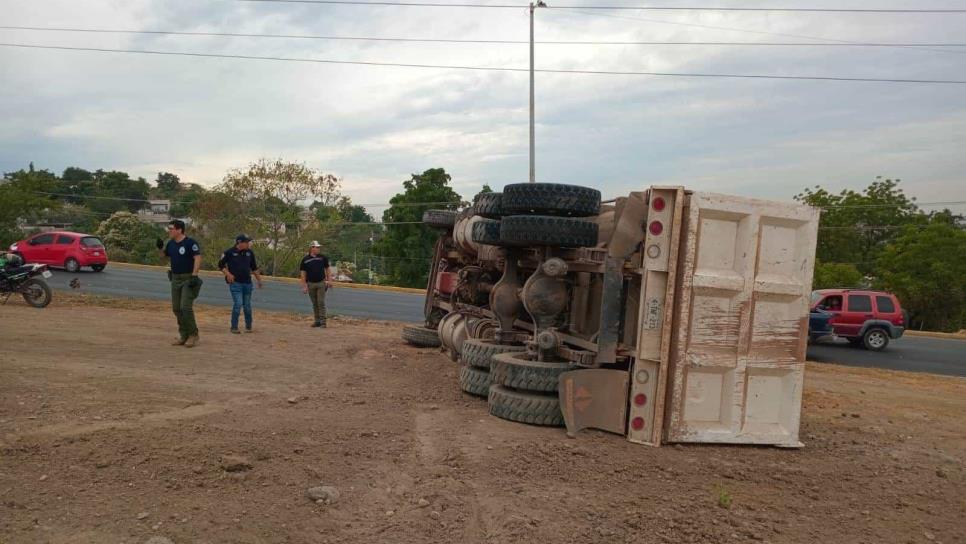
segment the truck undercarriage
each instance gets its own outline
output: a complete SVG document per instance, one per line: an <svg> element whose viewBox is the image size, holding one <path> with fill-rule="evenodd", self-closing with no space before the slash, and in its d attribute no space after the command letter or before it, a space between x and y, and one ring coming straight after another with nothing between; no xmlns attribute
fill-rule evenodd
<svg viewBox="0 0 966 544"><path fill-rule="evenodd" d="M460 363L459 384L466 393L487 397L491 415L530 424L566 426L570 434L588 426L625 435L632 441L653 445L674 440L707 441L716 414L723 441L796 445L801 377L817 212L807 207L685 191L682 187L657 186L603 203L597 190L579 186L536 183L507 185L502 193L479 194L473 205L459 212L428 211L423 222L440 230L426 292L425 328L403 332L410 338L436 330L442 348ZM722 392L750 381L768 395L769 425L756 429L739 420ZM777 300L777 322L748 323L749 314ZM740 408L758 406L745 393L736 401ZM729 381L709 382L707 376L729 374ZM734 369L755 370L739 377ZM690 422L695 410L707 412ZM740 363L753 352L757 360ZM741 247L754 241L756 248Z"/></svg>

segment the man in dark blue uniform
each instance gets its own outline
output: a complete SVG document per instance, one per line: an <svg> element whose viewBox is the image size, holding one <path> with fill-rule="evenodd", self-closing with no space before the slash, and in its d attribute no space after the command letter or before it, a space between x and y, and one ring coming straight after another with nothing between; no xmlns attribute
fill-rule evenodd
<svg viewBox="0 0 966 544"><path fill-rule="evenodd" d="M254 254L250 248L250 239L244 234L239 234L235 240L235 245L224 252L218 264L218 268L222 271L229 286L229 290L233 300L233 305L231 315L231 331L234 335L240 333L238 326L239 318L242 309L244 309L245 327L245 332L252 333L252 315L251 298L253 289L252 276L256 279L258 288L263 287L259 269Z"/></svg>
<svg viewBox="0 0 966 544"><path fill-rule="evenodd" d="M157 239L157 246L162 257L170 260L169 278L171 282L172 309L177 318L180 336L172 345L182 345L190 348L199 344L199 334L193 310L193 301L200 293L202 281L198 275L201 267L201 250L197 242L185 235L185 222L176 219L171 221L168 226L169 240L165 245L161 239Z"/></svg>
<svg viewBox="0 0 966 544"><path fill-rule="evenodd" d="M320 253L321 245L318 241L312 241L309 248L309 254L305 255L300 264L300 278L303 292L308 294L313 306L314 318L313 327L326 328L326 318L325 295L327 288L331 287L331 274L329 270L329 262L327 256Z"/></svg>

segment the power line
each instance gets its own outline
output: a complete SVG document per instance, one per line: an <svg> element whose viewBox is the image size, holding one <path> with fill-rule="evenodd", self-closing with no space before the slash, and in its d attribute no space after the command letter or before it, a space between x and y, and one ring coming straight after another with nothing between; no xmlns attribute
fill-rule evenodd
<svg viewBox="0 0 966 544"><path fill-rule="evenodd" d="M37 31L116 34L168 35L181 36L230 37L292 39L346 41L396 42L409 43L482 44L511 45L524 45L530 43L525 40L467 39L383 37L345 36L290 34L272 34L188 31L73 28L56 27L0 26L4 30ZM860 42L838 43L774 42L723 42L717 41L705 42L663 41L609 41L576 40L572 41L535 41L540 45L599 45L632 46L668 45L679 46L788 46L805 47L820 46L840 47L850 46L873 47L966 47L966 43L870 43Z"/></svg>
<svg viewBox="0 0 966 544"><path fill-rule="evenodd" d="M760 35L776 36L789 38L804 39L843 44L855 44L860 43L850 40L845 40L796 34L756 30L722 26L655 19L605 13L583 11L567 8L558 8L557 12L570 12L585 15L618 19L687 27L736 32ZM920 51L929 51L951 53L962 53L960 51L941 49L925 49L917 47L896 44L894 47Z"/></svg>
<svg viewBox="0 0 966 544"><path fill-rule="evenodd" d="M88 195L72 193L59 193L39 191L30 191L34 194L67 198L81 198L145 203L160 200L164 200L170 203L189 204L193 204L197 201L183 200L175 200L163 198L147 199L143 199L116 197L97 195ZM354 206L373 207L391 207L395 206L402 207L434 205L445 205L462 204L462 201L438 201L436 202L416 202L394 203L366 203L360 204L350 203Z"/></svg>
<svg viewBox="0 0 966 544"><path fill-rule="evenodd" d="M966 201L949 201L927 202L918 202L912 201L906 204L888 204L866 205L835 205L819 207L824 210L833 209L851 209L874 208L897 208L911 205L919 207L924 206L953 205L961 205L966 204Z"/></svg>
<svg viewBox="0 0 966 544"><path fill-rule="evenodd" d="M777 8L759 7L751 8L729 7L660 6L610 6L588 5L567 5L563 6L547 6L552 9L581 9L637 11L722 11L745 12L800 12L823 13L935 13L939 14L966 13L966 9L873 9L851 8ZM413 2L341 0L234 0L240 2L313 4L328 5L415 7L515 9L523 9L528 7L524 4L443 3Z"/></svg>
<svg viewBox="0 0 966 544"><path fill-rule="evenodd" d="M165 56L184 56L188 57L275 61L341 65L355 65L368 66L479 71L516 72L529 73L527 68L470 66L464 65L444 65L366 61L357 61L287 57L279 57L206 53L162 51L59 46L12 43L0 43L2 47L110 53L143 54ZM539 73L596 75L679 77L688 78L719 78L775 80L856 82L927 84L966 84L966 80L913 79L819 76L798 76L739 74L710 74L706 73L621 71L558 69L535 69Z"/></svg>
<svg viewBox="0 0 966 544"><path fill-rule="evenodd" d="M586 5L566 5L558 6L546 6L550 9L585 9L607 11L611 10L628 11L694 11L737 12L797 12L820 13L933 13L937 14L966 13L966 9L930 9L886 9L874 8L870 9L864 8L814 8L810 7L802 8L756 7L707 7L685 6L608 6Z"/></svg>

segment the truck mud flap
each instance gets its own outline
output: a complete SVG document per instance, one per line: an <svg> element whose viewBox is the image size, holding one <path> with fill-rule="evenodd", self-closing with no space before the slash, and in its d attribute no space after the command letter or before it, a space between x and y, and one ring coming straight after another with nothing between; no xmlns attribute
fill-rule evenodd
<svg viewBox="0 0 966 544"><path fill-rule="evenodd" d="M579 430L592 428L623 435L626 431L626 418L628 402L628 390L629 380L627 371L601 369L582 369L561 373L559 379L559 398L568 436L574 437Z"/></svg>

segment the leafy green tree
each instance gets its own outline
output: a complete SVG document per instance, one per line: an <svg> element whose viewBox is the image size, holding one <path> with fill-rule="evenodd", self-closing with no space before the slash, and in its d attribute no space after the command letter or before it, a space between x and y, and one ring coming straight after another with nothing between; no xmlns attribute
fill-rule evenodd
<svg viewBox="0 0 966 544"><path fill-rule="evenodd" d="M379 228L375 225L369 226L365 224L374 222L373 217L361 206L353 204L350 198L346 196L340 196L329 206L317 201L310 206L318 223L318 232L317 237L324 245L323 251L329 256L331 262L342 261L351 261L358 264L358 258L367 258L370 252L369 239L373 230Z"/></svg>
<svg viewBox="0 0 966 544"><path fill-rule="evenodd" d="M929 218L919 210L915 203L915 199L907 197L899 186L900 180L878 178L862 192L847 190L834 194L818 186L807 189L795 196L796 200L823 209L820 224L817 252L817 261L825 263L853 263L862 274L868 274L873 271L876 260L886 246L896 238L902 226L912 224L924 224Z"/></svg>
<svg viewBox="0 0 966 544"><path fill-rule="evenodd" d="M112 259L121 262L129 262L141 264L158 264L160 260L157 255L155 243L156 239L165 235L164 231L161 227L142 222L136 215L125 211L119 211L101 223L96 233L103 241Z"/></svg>
<svg viewBox="0 0 966 544"><path fill-rule="evenodd" d="M217 189L243 205L243 217L248 218L249 233L266 239L271 256L266 264L269 272L276 275L279 265L304 249L307 231L301 203L314 198L329 206L338 195L340 182L335 176L322 173L301 163L291 163L280 160L261 159L252 163L245 169L236 169L229 171Z"/></svg>
<svg viewBox="0 0 966 544"><path fill-rule="evenodd" d="M99 170L94 173L96 189L96 196L100 197L87 205L100 212L124 210L135 212L146 207L150 186L144 178L131 179L129 175L125 172L114 171L106 172Z"/></svg>
<svg viewBox="0 0 966 544"><path fill-rule="evenodd" d="M186 184L181 183L179 191L171 196L172 201L170 211L171 216L179 218L191 217L194 208L201 198L207 193L207 189L200 185L194 183Z"/></svg>
<svg viewBox="0 0 966 544"><path fill-rule="evenodd" d="M86 207L91 199L87 198L96 194L96 188L93 173L87 170L77 167L66 167L61 176L60 187L59 193L63 194L76 196L63 197L66 203L81 205Z"/></svg>
<svg viewBox="0 0 966 544"><path fill-rule="evenodd" d="M29 169L4 174L4 178L0 186L0 237L1 247L6 248L9 244L22 238L24 234L20 228L20 222L32 220L45 211L58 209L61 205L57 198L45 193L56 193L58 181L55 175L45 170L34 170L32 162Z"/></svg>
<svg viewBox="0 0 966 544"><path fill-rule="evenodd" d="M235 236L240 233L245 233L256 238L256 246L261 240L252 229L253 223L245 214L245 205L241 202L224 192L213 190L200 195L191 212L191 222L188 235L199 241L202 248L202 266L206 269L213 268L223 251L232 244ZM263 266L261 257L258 262Z"/></svg>
<svg viewBox="0 0 966 544"><path fill-rule="evenodd" d="M824 263L818 262L815 267L813 282L813 289L840 288L858 288L863 286L863 275L854 265L843 263Z"/></svg>
<svg viewBox="0 0 966 544"><path fill-rule="evenodd" d="M90 171L77 167L66 167L61 176L62 183L69 183L93 182L93 175Z"/></svg>
<svg viewBox="0 0 966 544"><path fill-rule="evenodd" d="M180 179L177 175L167 172L158 172L155 182L158 192L161 197L170 199L176 197L182 190Z"/></svg>
<svg viewBox="0 0 966 544"><path fill-rule="evenodd" d="M897 238L885 248L878 260L878 272L877 287L893 292L898 296L903 306L910 313L911 327L947 331L955 331L966 328L966 229L941 219L924 226L909 226L903 229Z"/></svg>
<svg viewBox="0 0 966 544"><path fill-rule="evenodd" d="M395 195L390 201L391 206L383 213L383 223L415 223L407 224L386 225L383 237L374 245L375 252L382 262L390 284L411 287L423 287L427 284L429 266L438 233L420 223L423 212L429 209L458 209L461 198L450 186L451 177L441 168L433 168L419 174L413 174L411 179L403 182L404 192ZM450 204L423 204L428 202L446 202Z"/></svg>

